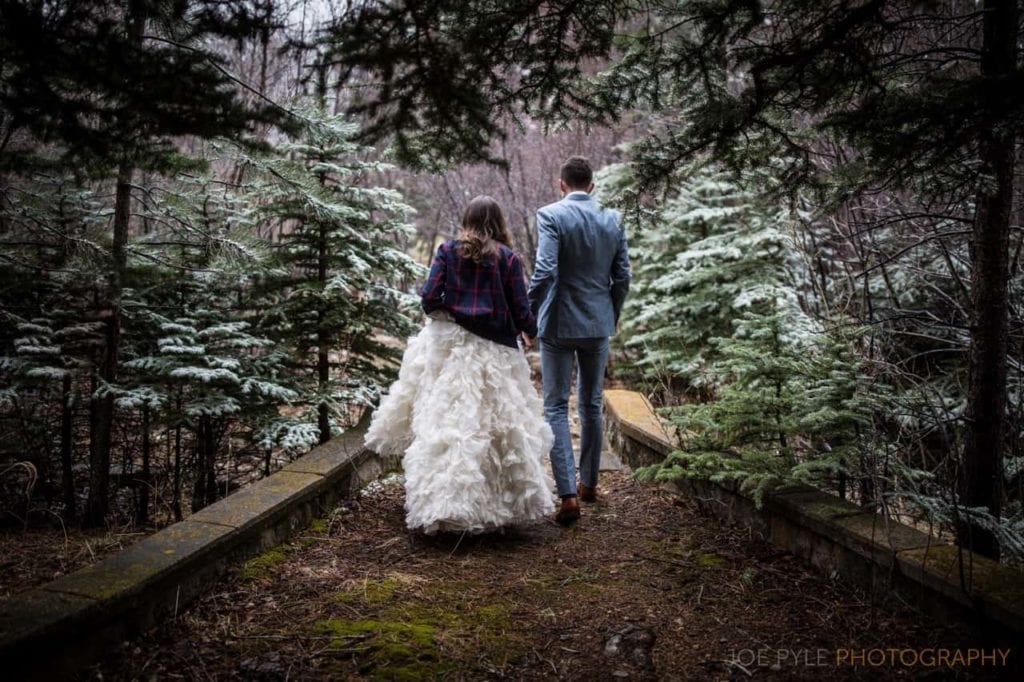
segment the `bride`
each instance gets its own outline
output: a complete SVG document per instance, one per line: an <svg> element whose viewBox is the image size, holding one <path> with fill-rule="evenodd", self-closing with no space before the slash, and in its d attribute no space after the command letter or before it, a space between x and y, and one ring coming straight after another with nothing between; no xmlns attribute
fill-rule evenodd
<svg viewBox="0 0 1024 682"><path fill-rule="evenodd" d="M510 245L508 229L499 204L489 196L478 196L467 205L458 239L445 242L438 249L428 278L421 291L422 304L429 317L423 330L409 340L398 379L383 398L366 435L366 445L383 454L401 454L405 474L407 527L431 534L441 531L478 533L536 520L554 511L552 482L544 464L554 436L542 415L542 404L531 381L528 364L516 341L524 333L524 345L536 334L536 320L530 308L522 262Z"/></svg>

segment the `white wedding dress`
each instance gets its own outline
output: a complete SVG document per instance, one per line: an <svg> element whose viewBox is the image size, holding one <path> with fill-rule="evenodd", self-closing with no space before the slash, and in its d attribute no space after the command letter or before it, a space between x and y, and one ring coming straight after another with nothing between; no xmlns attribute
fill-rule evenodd
<svg viewBox="0 0 1024 682"><path fill-rule="evenodd" d="M381 401L365 437L366 445L383 454L401 454L405 478L407 527L431 534L441 531L478 533L536 520L554 512L553 484L545 465L554 438L542 414L542 403L531 380L528 362L520 350L495 343L471 333L444 316L429 319L423 329L409 340L398 378Z"/></svg>

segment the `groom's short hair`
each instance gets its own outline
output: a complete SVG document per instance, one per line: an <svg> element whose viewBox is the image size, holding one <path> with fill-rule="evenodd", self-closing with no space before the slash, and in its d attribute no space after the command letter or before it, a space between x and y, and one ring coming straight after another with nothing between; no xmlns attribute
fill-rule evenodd
<svg viewBox="0 0 1024 682"><path fill-rule="evenodd" d="M588 159L578 156L573 156L566 160L561 169L560 178L570 189L587 189L593 180L593 172Z"/></svg>

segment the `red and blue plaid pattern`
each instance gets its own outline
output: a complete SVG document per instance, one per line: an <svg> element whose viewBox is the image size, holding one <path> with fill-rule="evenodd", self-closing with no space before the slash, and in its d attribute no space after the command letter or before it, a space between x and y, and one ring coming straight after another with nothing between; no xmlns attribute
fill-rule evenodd
<svg viewBox="0 0 1024 682"><path fill-rule="evenodd" d="M438 310L444 310L450 313L458 324L478 335L506 346L517 347L516 339L519 331L535 337L537 330L537 323L529 302L526 279L521 259L511 248L500 244L497 258L481 264L460 255L457 240L449 240L439 246L427 280L420 291L423 309L428 313Z"/></svg>

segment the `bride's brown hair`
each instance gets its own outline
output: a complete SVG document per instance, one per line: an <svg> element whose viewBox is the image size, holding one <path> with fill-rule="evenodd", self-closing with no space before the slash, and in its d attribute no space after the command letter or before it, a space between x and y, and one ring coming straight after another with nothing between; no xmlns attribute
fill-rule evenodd
<svg viewBox="0 0 1024 682"><path fill-rule="evenodd" d="M494 257L498 251L497 243L511 247L511 241L506 221L498 203L491 196L481 195L472 199L465 210L459 235L461 255L476 262L484 262Z"/></svg>

